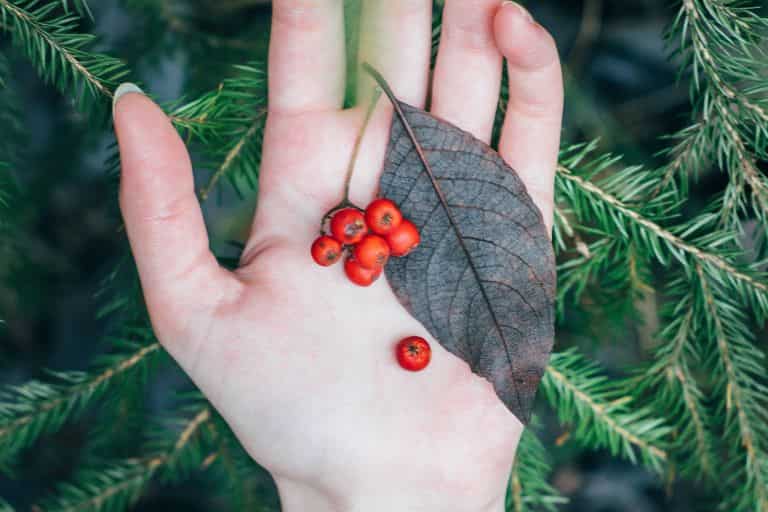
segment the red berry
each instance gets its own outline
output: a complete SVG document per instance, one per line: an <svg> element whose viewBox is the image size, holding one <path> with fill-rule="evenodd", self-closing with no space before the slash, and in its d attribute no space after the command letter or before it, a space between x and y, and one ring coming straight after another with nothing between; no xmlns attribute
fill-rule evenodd
<svg viewBox="0 0 768 512"><path fill-rule="evenodd" d="M368 205L365 212L365 220L370 229L375 233L382 235L386 235L399 226L402 220L402 214L395 204L392 200L380 198L375 200Z"/></svg>
<svg viewBox="0 0 768 512"><path fill-rule="evenodd" d="M420 240L420 236L417 228L411 221L404 219L397 228L393 230L387 235L386 240L390 247L391 255L396 256L405 256L418 246Z"/></svg>
<svg viewBox="0 0 768 512"><path fill-rule="evenodd" d="M345 261L344 268L347 277L355 284L362 286L369 286L378 279L383 269L380 267L376 269L369 269L362 266L353 258L349 258Z"/></svg>
<svg viewBox="0 0 768 512"><path fill-rule="evenodd" d="M317 238L313 243L311 249L311 253L314 260L318 265L325 266L330 266L338 261L342 251L341 244L333 238L324 235Z"/></svg>
<svg viewBox="0 0 768 512"><path fill-rule="evenodd" d="M365 268L372 269L381 269L386 263L390 254L390 249L385 239L377 235L368 234L361 241L354 246L353 254L356 261Z"/></svg>
<svg viewBox="0 0 768 512"><path fill-rule="evenodd" d="M368 231L363 214L359 210L352 208L344 208L333 215L330 222L330 228L332 236L341 243L346 244L354 244L360 241Z"/></svg>
<svg viewBox="0 0 768 512"><path fill-rule="evenodd" d="M411 371L419 371L425 368L429 364L431 357L431 348L428 342L424 338L417 336L411 336L403 339L396 345L396 355L398 362L402 368Z"/></svg>

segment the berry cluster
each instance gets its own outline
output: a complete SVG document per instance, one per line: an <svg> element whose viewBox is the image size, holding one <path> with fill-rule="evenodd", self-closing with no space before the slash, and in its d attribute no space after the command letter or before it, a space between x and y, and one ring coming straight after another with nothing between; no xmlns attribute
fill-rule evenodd
<svg viewBox="0 0 768 512"><path fill-rule="evenodd" d="M312 243L311 252L314 261L321 266L329 266L337 262L345 251L349 254L344 264L345 275L354 283L361 286L368 286L378 279L390 256L405 256L417 246L420 240L419 232L413 223L404 218L400 210L391 200L382 198L373 200L364 211L354 207L346 207L336 211L331 215L329 226L330 235L324 233Z"/></svg>

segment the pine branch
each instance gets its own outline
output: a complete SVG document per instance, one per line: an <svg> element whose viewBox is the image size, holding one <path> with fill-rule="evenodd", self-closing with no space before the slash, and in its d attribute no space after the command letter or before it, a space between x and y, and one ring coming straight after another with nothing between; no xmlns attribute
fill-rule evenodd
<svg viewBox="0 0 768 512"><path fill-rule="evenodd" d="M262 119L266 114L266 110L263 110L245 132L237 141L233 147L228 151L223 161L211 177L206 185L200 192L200 201L206 201L211 190L217 185L218 181L228 173L233 166L246 152L246 148L255 141L257 145L256 137L263 128Z"/></svg>
<svg viewBox="0 0 768 512"><path fill-rule="evenodd" d="M91 10L88 4L87 0L71 0L72 8L82 17L87 17L93 20L93 15ZM65 12L69 12L71 7L70 6L70 0L60 0Z"/></svg>
<svg viewBox="0 0 768 512"><path fill-rule="evenodd" d="M710 159L707 149L708 135L705 125L700 121L686 127L669 138L678 142L674 145L661 153L672 159L661 169L662 177L651 192L650 197L655 198L663 191L671 190L676 194L680 191L685 198L688 192L688 180L679 180L681 186L680 190L674 187L679 183L675 180L686 170L690 170L694 177L698 176L697 171L708 164Z"/></svg>
<svg viewBox="0 0 768 512"><path fill-rule="evenodd" d="M127 340L118 340L125 350L105 357L91 373L78 372L52 373L53 383L32 381L20 386L12 387L0 393L0 462L5 463L11 462L18 452L30 445L39 437L57 431L66 421L71 421L102 396L108 390L118 386L118 380L129 382L142 376L160 352L158 343L143 344Z"/></svg>
<svg viewBox="0 0 768 512"><path fill-rule="evenodd" d="M213 143L219 141L222 125L220 118L226 117L227 107L222 98L225 83L221 83L216 89L205 94L196 99L167 107L168 117L174 125L188 141L194 137L204 143Z"/></svg>
<svg viewBox="0 0 768 512"><path fill-rule="evenodd" d="M726 415L726 437L731 442L732 458L729 484L724 490L726 501L734 511L768 511L768 452L766 442L768 438L768 387L765 383L764 373L765 354L755 346L753 331L745 326L746 320L738 305L707 276L700 265L695 269L699 279L701 298L699 307L705 315L706 321L701 333L717 348L712 359L715 369L714 378L720 392L722 407ZM731 493L736 488L747 491L742 493Z"/></svg>
<svg viewBox="0 0 768 512"><path fill-rule="evenodd" d="M636 396L649 396L654 410L663 411L674 429L674 449L671 453L682 468L682 473L714 479L717 472L717 445L713 432L714 419L704 400L704 394L690 368L703 365L698 349L697 320L694 314L694 290L684 276L671 281L665 292L671 299L661 315L665 325L659 336L662 341L655 352L653 362L638 380Z"/></svg>
<svg viewBox="0 0 768 512"><path fill-rule="evenodd" d="M607 448L611 454L624 457L635 463L640 461L657 471L669 457L663 443L670 430L663 419L658 418L652 410L640 406L599 371L597 367L572 349L552 356L541 386L545 395L563 423L573 426L572 436L587 448Z"/></svg>
<svg viewBox="0 0 768 512"><path fill-rule="evenodd" d="M756 159L766 154L765 140L768 133L768 105L764 92L765 54L760 45L760 35L768 26L768 20L760 16L756 9L745 6L744 2L711 2L703 0L683 0L674 23L670 29L669 36L678 38L680 42L679 52L692 76L691 97L695 99L693 108L699 113L701 129L689 136L691 152L706 153L730 174L730 179L722 211L723 218L733 226L739 222L739 214L747 210L747 198L745 184L751 188L752 210L763 223L768 219L768 180L757 170ZM667 169L668 176L680 170L686 173L695 173L696 167L670 165ZM749 146L742 133L753 143L754 147ZM703 159L692 159L700 165Z"/></svg>
<svg viewBox="0 0 768 512"><path fill-rule="evenodd" d="M672 259L689 271L695 263L702 265L708 275L720 282L728 283L736 295L743 298L745 306L754 308L762 319L768 315L768 278L764 272L757 270L759 263L748 267L735 263L738 245L736 232L715 229L718 213L706 212L689 222L673 227L664 227L661 223L671 218L671 212L680 207L671 200L669 194L660 195L647 203L641 199L658 184L659 176L652 177L637 167L624 168L605 178L592 181L588 180L617 163L617 159L607 156L599 157L589 162L584 162L593 146L589 144L570 148L565 151L556 179L556 189L559 201L565 202L579 221L586 225L596 225L604 233L613 233L616 238L630 240L662 265L669 266Z"/></svg>
<svg viewBox="0 0 768 512"><path fill-rule="evenodd" d="M9 31L14 45L23 51L45 81L53 84L64 94L72 96L81 110L89 110L92 105L105 105L103 100L112 98L112 90L127 73L123 63L117 59L103 54L90 52L86 49L96 39L92 34L78 33L79 16L67 14L59 15L54 13L58 6L56 2L39 5L36 0L17 1L0 0L0 19L4 28ZM86 4L82 2L75 2L82 9Z"/></svg>
<svg viewBox="0 0 768 512"><path fill-rule="evenodd" d="M168 115L174 125L188 141L202 144L214 162L212 166L216 169L199 193L200 200L204 202L224 177L242 196L240 183L244 182L251 189L256 189L261 153L261 146L267 109L266 77L263 63L253 63L235 67L236 75L221 82L215 90L208 92L193 100L168 107ZM119 172L119 158L116 145L107 163L110 174L117 176Z"/></svg>
<svg viewBox="0 0 768 512"><path fill-rule="evenodd" d="M551 471L546 450L532 430L534 424L525 429L520 440L508 487L506 506L507 512L519 512L556 511L558 505L567 503L567 499L560 496L557 490L548 483L548 478Z"/></svg>
<svg viewBox="0 0 768 512"><path fill-rule="evenodd" d="M267 113L267 85L266 74L263 63L253 63L235 67L237 75L224 81L223 88L224 101L227 106L225 114L222 118L222 127L221 132L226 142L218 146L213 152L218 162L215 170L207 184L199 193L201 201L205 201L222 178L226 178L238 194L242 196L240 181L254 191L257 186L264 127Z"/></svg>
<svg viewBox="0 0 768 512"><path fill-rule="evenodd" d="M170 439L168 433L163 431L163 438L155 441L155 447L151 455L119 463L113 463L82 471L76 476L73 483L60 485L55 496L37 506L32 510L51 512L115 512L125 510L138 501L148 484L155 476L168 477L180 474L187 474L205 465L206 457L199 457L206 424L211 421L212 415L211 408L207 405L198 406L192 415L178 422L182 428Z"/></svg>

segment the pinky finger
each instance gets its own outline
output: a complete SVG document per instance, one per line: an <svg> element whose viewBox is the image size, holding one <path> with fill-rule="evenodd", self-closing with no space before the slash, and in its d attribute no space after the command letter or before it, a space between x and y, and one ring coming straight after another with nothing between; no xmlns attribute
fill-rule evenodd
<svg viewBox="0 0 768 512"><path fill-rule="evenodd" d="M534 20L526 10L517 4L510 2L498 10L494 22L494 29L497 45L507 61L509 77L509 101L499 144L500 155L517 171L542 214L548 230L552 228L554 204L554 180L560 139L563 105L562 73L555 44L550 34Z"/></svg>

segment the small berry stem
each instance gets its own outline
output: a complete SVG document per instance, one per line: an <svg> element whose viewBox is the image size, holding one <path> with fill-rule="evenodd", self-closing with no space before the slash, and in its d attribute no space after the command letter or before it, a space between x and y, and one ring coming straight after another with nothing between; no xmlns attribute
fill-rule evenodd
<svg viewBox="0 0 768 512"><path fill-rule="evenodd" d="M370 103L367 108L363 124L357 135L345 178L343 198L342 202L349 203L349 192L356 162L364 134L369 124L378 101L382 93L382 89L377 85Z"/></svg>
<svg viewBox="0 0 768 512"><path fill-rule="evenodd" d="M363 123L356 137L352 153L345 176L342 200L325 213L321 220L321 233L323 227L335 211L339 210L346 207L351 207L362 211L362 209L350 201L349 194L352 179L357 159L362 142L364 134L369 124L378 101L382 94L382 89L377 85L374 90L374 94L367 109Z"/></svg>

